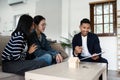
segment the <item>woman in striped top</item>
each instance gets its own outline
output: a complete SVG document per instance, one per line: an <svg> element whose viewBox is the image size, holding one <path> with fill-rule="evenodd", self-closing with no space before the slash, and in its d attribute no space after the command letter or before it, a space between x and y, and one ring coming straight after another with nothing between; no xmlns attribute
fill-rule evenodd
<svg viewBox="0 0 120 80"><path fill-rule="evenodd" d="M41 67L49 65L43 60L38 61L36 60L28 60L24 59L27 58L25 57L29 55L29 57L33 55L32 54L37 48L37 46L33 44L34 45L31 45L28 51L27 44L27 40L29 36L30 32L32 32L32 31L34 27L33 18L31 16L27 15L22 15L19 20L16 30L12 33L11 37L2 54L2 68L3 72L13 73L17 74L24 75L24 72L30 70L36 69Z"/></svg>

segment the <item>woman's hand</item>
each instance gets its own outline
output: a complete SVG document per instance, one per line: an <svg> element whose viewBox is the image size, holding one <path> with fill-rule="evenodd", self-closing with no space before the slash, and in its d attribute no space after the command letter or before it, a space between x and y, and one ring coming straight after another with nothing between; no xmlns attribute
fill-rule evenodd
<svg viewBox="0 0 120 80"><path fill-rule="evenodd" d="M58 53L56 56L56 61L57 63L61 63L63 60L63 56L62 58L61 54Z"/></svg>
<svg viewBox="0 0 120 80"><path fill-rule="evenodd" d="M29 49L28 52L30 54L31 54L37 49L37 45L33 44L32 44Z"/></svg>

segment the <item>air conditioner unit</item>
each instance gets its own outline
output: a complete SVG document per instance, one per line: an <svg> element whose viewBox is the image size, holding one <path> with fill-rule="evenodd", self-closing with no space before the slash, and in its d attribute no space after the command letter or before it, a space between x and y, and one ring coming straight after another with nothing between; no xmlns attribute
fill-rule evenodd
<svg viewBox="0 0 120 80"><path fill-rule="evenodd" d="M10 6L18 4L24 3L25 0L8 0L8 3Z"/></svg>

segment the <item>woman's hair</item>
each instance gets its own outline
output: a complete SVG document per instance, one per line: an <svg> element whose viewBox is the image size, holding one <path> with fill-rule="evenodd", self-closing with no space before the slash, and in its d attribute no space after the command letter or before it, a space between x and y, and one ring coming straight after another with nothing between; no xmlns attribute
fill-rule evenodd
<svg viewBox="0 0 120 80"><path fill-rule="evenodd" d="M35 16L33 20L36 25L38 25L40 22L41 21L46 19L42 16L40 15L36 15L38 16Z"/></svg>
<svg viewBox="0 0 120 80"><path fill-rule="evenodd" d="M23 33L25 38L27 38L30 33L30 30L32 26L33 22L33 18L30 16L26 14L25 14L21 16L18 22L17 27L15 30L12 34L12 35L16 32L22 32Z"/></svg>

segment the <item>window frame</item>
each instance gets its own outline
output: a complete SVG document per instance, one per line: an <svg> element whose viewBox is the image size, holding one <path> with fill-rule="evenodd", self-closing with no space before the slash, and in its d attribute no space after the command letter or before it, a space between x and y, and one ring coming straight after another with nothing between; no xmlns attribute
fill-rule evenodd
<svg viewBox="0 0 120 80"><path fill-rule="evenodd" d="M116 10L117 12L116 5L116 1L114 0L111 0L107 1L102 1L89 3L90 7L90 13L91 27L91 31L99 36L116 36L117 34L117 19L116 14L117 16ZM94 30L94 16L95 18L94 11L94 6L99 5L101 5L101 3L103 8L103 5L106 4L110 4L108 3L112 3L113 7L113 33L108 32L110 33L104 33L104 26L103 27L104 23L104 15L106 14L102 14L102 20L103 18L102 22L103 30L102 28L103 32L103 33L95 33ZM104 7L103 9L102 7L102 13L104 9ZM110 25L110 21L108 24ZM108 13L109 15L111 14L109 13Z"/></svg>

